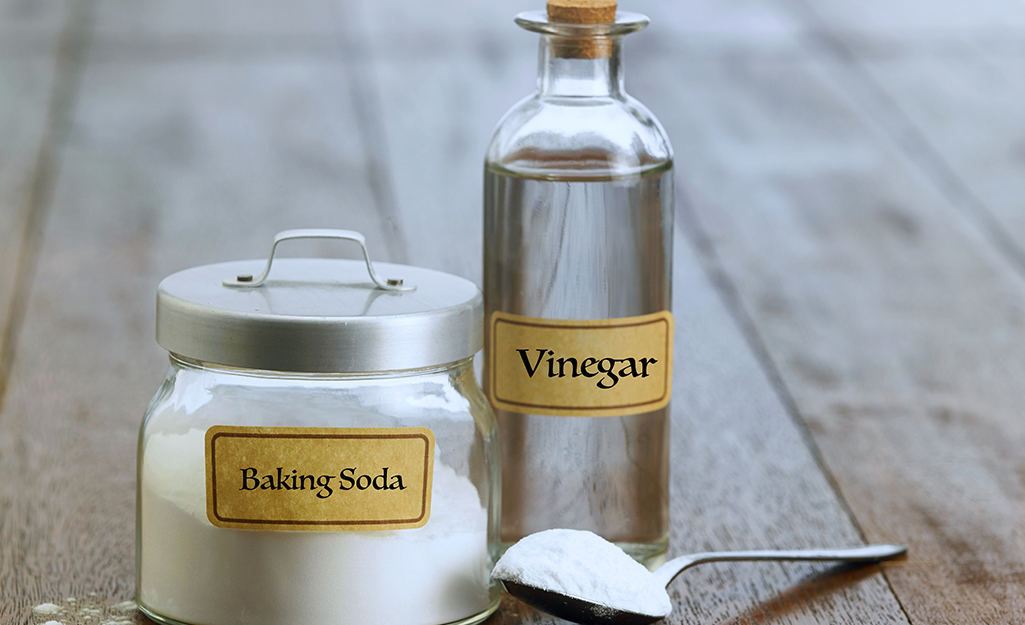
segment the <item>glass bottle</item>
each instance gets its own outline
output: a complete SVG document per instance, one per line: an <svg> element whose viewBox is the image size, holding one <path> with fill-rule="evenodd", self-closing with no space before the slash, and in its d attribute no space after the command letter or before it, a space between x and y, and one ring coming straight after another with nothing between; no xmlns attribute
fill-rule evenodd
<svg viewBox="0 0 1025 625"><path fill-rule="evenodd" d="M505 546L528 534L555 527L590 530L615 543L641 562L652 566L663 558L668 542L668 457L672 348L671 282L673 207L672 148L664 130L649 110L625 92L619 40L649 23L644 15L622 12L596 15L594 0L581 10L573 0L552 0L547 10L520 13L516 24L541 35L537 91L514 106L499 123L486 154L484 196L485 389L496 410L501 436L503 484L501 537ZM625 401L609 400L610 384L618 387ZM650 352L651 371L641 371L642 356ZM602 372L612 368L627 375L615 380ZM644 382L656 385L642 392L631 389ZM637 336L629 332L639 327L647 328Z"/></svg>

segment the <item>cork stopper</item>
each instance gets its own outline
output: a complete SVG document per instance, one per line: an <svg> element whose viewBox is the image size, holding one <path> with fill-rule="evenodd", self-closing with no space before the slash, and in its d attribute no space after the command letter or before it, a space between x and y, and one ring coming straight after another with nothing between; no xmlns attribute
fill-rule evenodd
<svg viewBox="0 0 1025 625"><path fill-rule="evenodd" d="M603 24L614 23L617 6L616 0L548 0L547 5L548 18L550 22L581 24ZM611 42L606 38L581 37L567 39L554 44L553 54L560 58L571 58L592 59L608 57L611 53Z"/></svg>
<svg viewBox="0 0 1025 625"><path fill-rule="evenodd" d="M614 23L617 4L616 0L548 0L547 5L548 19L553 22L584 24Z"/></svg>

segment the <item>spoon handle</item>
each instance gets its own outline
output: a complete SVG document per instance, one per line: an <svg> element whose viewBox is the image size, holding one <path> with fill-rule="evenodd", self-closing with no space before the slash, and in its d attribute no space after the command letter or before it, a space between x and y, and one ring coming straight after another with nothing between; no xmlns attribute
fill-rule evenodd
<svg viewBox="0 0 1025 625"><path fill-rule="evenodd" d="M725 561L755 561L759 560L780 561L827 561L876 562L897 556L906 552L906 546L889 544L877 544L851 548L795 550L766 550L698 553L681 556L668 561L653 573L658 581L667 586L680 572L692 566L708 562Z"/></svg>

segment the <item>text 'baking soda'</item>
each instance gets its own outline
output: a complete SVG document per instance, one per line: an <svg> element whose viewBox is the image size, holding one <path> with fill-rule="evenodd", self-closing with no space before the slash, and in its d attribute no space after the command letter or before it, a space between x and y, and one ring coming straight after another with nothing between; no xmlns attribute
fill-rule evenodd
<svg viewBox="0 0 1025 625"><path fill-rule="evenodd" d="M330 497L335 491L331 485L336 476L328 474L319 475L301 474L295 468L287 475L282 467L276 467L276 473L268 473L260 476L255 466L241 469L241 484L240 491L269 490L300 491L305 490L316 491L316 497L323 499ZM395 474L389 476L389 467L383 467L377 475L366 474L357 474L357 467L348 467L338 472L336 488L340 491L349 491L355 489L362 491L372 489L377 491L394 490L403 490L407 488L401 475Z"/></svg>

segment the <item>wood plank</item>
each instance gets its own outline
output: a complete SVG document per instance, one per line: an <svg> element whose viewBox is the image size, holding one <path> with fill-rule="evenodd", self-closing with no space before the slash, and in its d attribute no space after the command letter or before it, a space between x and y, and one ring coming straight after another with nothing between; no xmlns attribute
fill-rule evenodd
<svg viewBox="0 0 1025 625"><path fill-rule="evenodd" d="M624 10L637 11L648 16L652 21L642 34L630 36L624 39L624 47L627 51L627 71L643 58L646 50L653 47L660 50L674 50L685 49L697 54L706 54L711 50L736 50L740 48L760 48L795 45L808 29L806 12L792 3L779 1L735 0L724 2L713 0L694 0L683 3L669 3L656 0L632 0L621 5Z"/></svg>
<svg viewBox="0 0 1025 625"><path fill-rule="evenodd" d="M29 226L33 208L33 180L39 171L40 153L44 140L48 106L52 91L52 82L56 64L51 55L12 60L0 57L0 105L0 406L8 368L13 355L13 343L17 333L16 322L21 316L21 302L27 295L33 260L33 238L38 235Z"/></svg>
<svg viewBox="0 0 1025 625"><path fill-rule="evenodd" d="M959 39L994 37L1019 37L1025 29L1025 7L1016 0L983 0L966 4L957 0L901 0L895 1L877 0L849 3L832 0L803 0L802 4L812 9L831 31L846 33L867 33L901 39L903 43L913 45L940 37L955 37Z"/></svg>
<svg viewBox="0 0 1025 625"><path fill-rule="evenodd" d="M276 230L299 226L347 227L362 230L381 258L388 255L366 178L353 108L345 90L345 64L314 56L271 60L137 63L131 58L91 65L85 74L24 325L0 426L0 597L0 622L29 622L31 606L49 602L65 606L62 622L94 622L64 599L74 596L77 604L107 605L131 598L134 592L135 442L141 417L167 366L166 355L154 342L153 294L160 279L173 271L206 262L262 256ZM317 253L352 257L346 247L295 244L286 254Z"/></svg>
<svg viewBox="0 0 1025 625"><path fill-rule="evenodd" d="M54 0L0 0L0 57L13 58L36 57L46 57L52 55L71 3Z"/></svg>
<svg viewBox="0 0 1025 625"><path fill-rule="evenodd" d="M653 63L644 68L642 96L659 112L676 143L683 189L753 324L752 342L767 346L770 366L777 369L868 540L907 542L911 555L908 563L887 567L887 577L913 623L1012 623L1022 621L1025 554L1019 536L1023 497L1021 448L1025 429L1019 417L1023 380L1021 314L1025 301L1020 277L965 215L951 205L886 134L883 126L860 115L845 86L833 83L834 72L812 60L750 55Z"/></svg>
<svg viewBox="0 0 1025 625"><path fill-rule="evenodd" d="M711 549L859 544L860 536L763 372L705 275L688 241L677 235L674 282L677 329L673 427L672 554ZM392 34L382 33L372 49L392 179L396 182L397 211L410 233L410 260L480 280L482 156L494 125L505 110L533 88L536 61L534 44L494 44L488 56L472 55L472 43L454 44L428 55L390 45ZM904 623L906 618L876 568L851 570L822 566L733 564L696 569L672 586L676 610L667 622L823 622ZM494 622L555 623L509 597Z"/></svg>
<svg viewBox="0 0 1025 625"><path fill-rule="evenodd" d="M1019 278L1006 276L987 293L986 317L999 320L984 333L978 327L982 305L963 310L957 320L971 318L971 329L932 349L938 358L950 358L951 343L973 342L971 350L956 348L957 364L945 363L940 374L929 373L932 394L925 410L932 438L948 441L945 453L955 466L946 477L970 504L995 502L986 522L962 510L948 516L946 508L919 504L911 509L930 536L957 565L958 596L978 606L982 622L1020 621L1025 609L1020 593L1025 585L1025 549L1016 537L1025 493L1017 481L1009 482L1004 470L1020 474L1025 466L1025 455L1007 443L1023 439L1015 402L1020 396L1022 369L1015 355L1006 356L1018 341L987 340L981 335L1020 334L1021 321L1005 311L1020 307L1020 297L1003 295L1007 285L1018 286L1025 269L1025 222L1020 214L1025 133L1025 84L1022 80L1025 55L969 49L957 55L906 54L886 59L859 59L859 64L894 106L894 125L901 124L906 131L896 140L955 208L960 210ZM925 570L919 576L893 580L896 588L912 585L942 588L946 581ZM1025 6L1004 13L1005 28L1025 32ZM931 617L935 607L919 601L909 607ZM934 439L916 443L926 453L940 452ZM970 363L977 357L986 360L985 368L974 369ZM864 106L865 96L854 91L851 99ZM924 483L926 477L912 472L910 481ZM961 535L969 535L973 539L962 543ZM930 499L945 496L932 491Z"/></svg>
<svg viewBox="0 0 1025 625"><path fill-rule="evenodd" d="M946 198L975 222L996 248L1025 273L1025 221L1020 214L1018 198L1025 188L1021 181L1022 147L1025 143L1025 81L1021 80L1025 61L1025 5L992 0L963 13L964 7L930 16L919 15L915 0L904 0L889 8L901 18L882 23L873 4L859 6L851 20L867 31L848 31L847 21L837 22L836 8L825 2L813 2L807 7L809 22L820 24L823 39L830 42L826 56L837 81L843 84L864 115L877 121Z"/></svg>
<svg viewBox="0 0 1025 625"><path fill-rule="evenodd" d="M894 108L893 114L915 140L906 141L906 150L937 183L951 201L972 216L998 245L1025 270L1025 215L1021 211L1025 188L1025 75L1025 52L1021 54L998 55L990 53L967 51L954 57L911 53L888 58L868 58L858 61L861 67L887 97Z"/></svg>
<svg viewBox="0 0 1025 625"><path fill-rule="evenodd" d="M34 269L36 257L59 164L57 152L67 133L69 111L87 42L82 32L88 6L81 3L72 5L65 12L44 2L37 7L19 7L9 1L0 4L0 14L10 19L0 29L0 35L9 45L0 48L0 84L7 86L0 94L0 405L1 409ZM14 36L26 33L30 31L35 36L27 41Z"/></svg>
<svg viewBox="0 0 1025 625"><path fill-rule="evenodd" d="M482 233L483 155L495 125L507 108L530 89L536 69L536 51L529 45L525 53L505 49L483 62L467 49L451 50L451 55L392 57L374 63L376 82L379 86L388 167L394 182L397 215L409 233L408 245L410 261L453 273L481 283ZM519 85L516 97L507 85Z"/></svg>
<svg viewBox="0 0 1025 625"><path fill-rule="evenodd" d="M247 63L213 58L203 63L170 60L142 65L108 62L90 68L90 90L81 97L75 134L85 139L68 147L81 166L67 174L78 191L75 201L89 207L93 221L114 226L124 210L141 214L140 226L159 228L161 238L174 248L174 260L161 261L157 275L165 275L180 268L221 260L265 255L274 232L291 227L351 228L365 233L374 259L391 260L370 190L353 106L346 90L346 65L314 54ZM294 242L283 254L319 253L357 259L359 250L344 244ZM160 246L153 253L159 260L165 252Z"/></svg>
<svg viewBox="0 0 1025 625"><path fill-rule="evenodd" d="M145 39L183 42L194 41L203 44L213 44L215 38L263 38L263 50L272 50L276 41L285 38L301 37L306 38L333 37L337 31L337 23L329 0L297 0L288 3L287 10L274 0L221 0L215 4L198 0L152 0L142 3L125 0L97 0L97 32L102 39L108 41Z"/></svg>
<svg viewBox="0 0 1025 625"><path fill-rule="evenodd" d="M801 428L793 420L702 267L702 263L683 233L684 223L677 230L674 264L674 311L677 323L674 393L672 519L671 555L715 549L788 548L860 544L862 540L845 507L806 444ZM877 567L854 569L824 565L760 565L740 563L696 569L675 582L671 593L677 611L669 622L902 623L908 622Z"/></svg>

